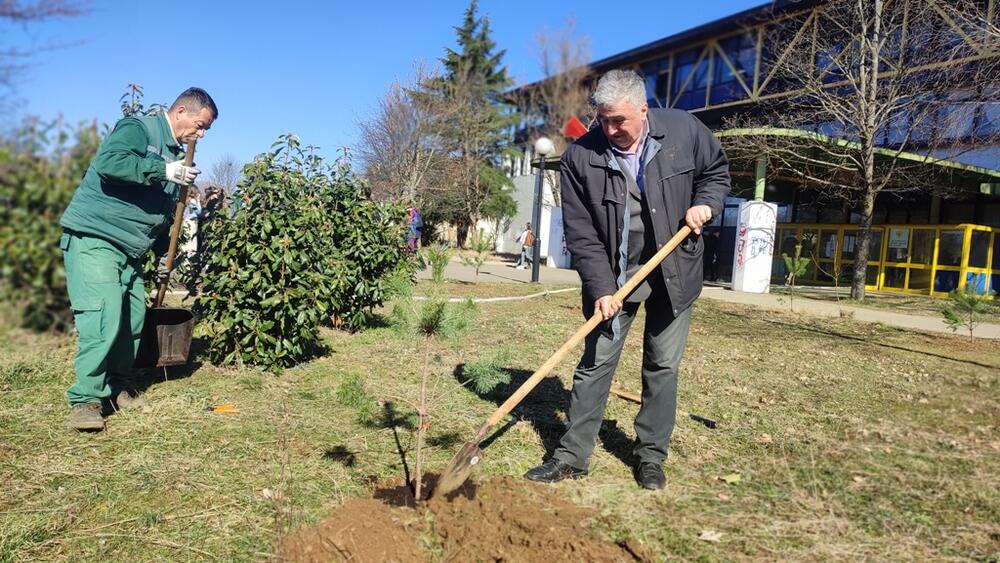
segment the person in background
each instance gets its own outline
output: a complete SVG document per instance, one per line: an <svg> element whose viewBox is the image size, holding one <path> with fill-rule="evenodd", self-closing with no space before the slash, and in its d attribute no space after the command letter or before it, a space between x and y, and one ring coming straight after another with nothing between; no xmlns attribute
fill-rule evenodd
<svg viewBox="0 0 1000 563"><path fill-rule="evenodd" d="M532 252L535 236L532 230L530 222L525 225L524 230L513 239L520 244L521 250L519 258L515 266L518 269L525 269L532 258Z"/></svg>

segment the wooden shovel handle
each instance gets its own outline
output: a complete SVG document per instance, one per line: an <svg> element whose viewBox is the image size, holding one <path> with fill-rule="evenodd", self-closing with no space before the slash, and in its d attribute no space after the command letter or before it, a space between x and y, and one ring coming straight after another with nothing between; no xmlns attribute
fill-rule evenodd
<svg viewBox="0 0 1000 563"><path fill-rule="evenodd" d="M495 425L521 402L526 395L571 351L583 341L589 333L601 323L603 319L600 311L596 311L558 350L497 409L484 425L488 429ZM623 301L686 237L690 235L691 229L685 225L612 296L615 301Z"/></svg>
<svg viewBox="0 0 1000 563"><path fill-rule="evenodd" d="M186 206L189 186L181 186L178 200L175 209L174 220L171 229L169 245L165 264L168 274L166 278L160 282L155 300L153 304L154 308L161 306L168 286L170 275L173 269L173 264L176 253L179 236L183 223L184 213ZM193 165L193 161L197 139L193 139L188 143L188 147L184 161L184 165L189 167Z"/></svg>

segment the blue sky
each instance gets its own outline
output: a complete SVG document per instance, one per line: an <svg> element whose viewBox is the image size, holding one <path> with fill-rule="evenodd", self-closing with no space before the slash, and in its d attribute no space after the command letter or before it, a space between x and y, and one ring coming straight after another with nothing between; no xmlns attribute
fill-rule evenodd
<svg viewBox="0 0 1000 563"><path fill-rule="evenodd" d="M168 102L188 85L203 86L219 104L221 117L199 146L197 160L204 170L227 152L243 162L267 149L280 133L295 132L307 144L319 145L324 156L333 157L340 146L356 143L359 121L369 115L392 80L410 77L414 62L436 63L446 46L455 46L454 26L460 24L468 1L405 2L209 1L183 4L93 0L89 15L20 29L0 25L6 44L27 48L59 43L73 46L42 52L19 84L20 103L13 117L30 114L49 119L61 114L71 122L96 118L109 124L120 116L119 99L130 81L143 85L147 102ZM576 35L589 37L591 60L596 60L757 5L761 0L662 1L656 9L649 3L635 4L636 14L614 13L619 4L587 0L541 2L480 0L479 13L490 17L494 41L508 52L504 59L518 85L540 78L535 35L544 29L559 30L570 17L576 20Z"/></svg>

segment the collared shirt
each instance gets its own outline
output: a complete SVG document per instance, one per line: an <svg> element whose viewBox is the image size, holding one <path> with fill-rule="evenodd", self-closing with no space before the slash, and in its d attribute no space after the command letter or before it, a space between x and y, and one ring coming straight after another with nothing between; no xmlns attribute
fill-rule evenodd
<svg viewBox="0 0 1000 563"><path fill-rule="evenodd" d="M172 142L170 144L174 146L181 146L177 139L170 122L166 111L161 111L160 113L166 125L166 129L170 132Z"/></svg>
<svg viewBox="0 0 1000 563"><path fill-rule="evenodd" d="M629 171L633 176L641 192L644 190L644 184L642 174L644 167L644 163L640 157L643 153L643 151L648 135L649 128L648 121L644 123L643 132L639 143L634 153L621 150L612 143L611 148L615 155L619 156L625 162L628 167Z"/></svg>

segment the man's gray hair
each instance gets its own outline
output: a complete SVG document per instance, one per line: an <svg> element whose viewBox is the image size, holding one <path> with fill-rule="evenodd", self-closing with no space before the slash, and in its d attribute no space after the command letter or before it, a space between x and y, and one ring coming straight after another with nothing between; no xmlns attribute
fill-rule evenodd
<svg viewBox="0 0 1000 563"><path fill-rule="evenodd" d="M616 69L608 72L599 79L596 89L592 97L594 104L598 107L610 107L624 99L632 103L636 108L640 108L646 101L645 84L641 76L631 70Z"/></svg>

